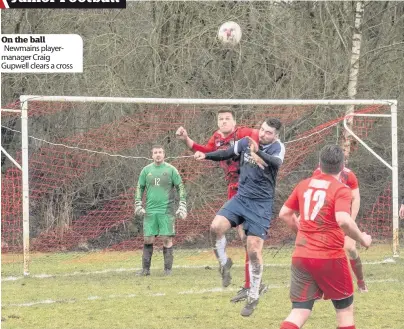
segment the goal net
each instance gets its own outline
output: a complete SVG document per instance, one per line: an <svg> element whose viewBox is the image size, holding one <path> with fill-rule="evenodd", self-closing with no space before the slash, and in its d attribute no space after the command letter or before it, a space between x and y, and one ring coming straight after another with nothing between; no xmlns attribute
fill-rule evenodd
<svg viewBox="0 0 404 329"><path fill-rule="evenodd" d="M156 143L165 147L166 160L178 169L185 183L188 199L188 219L176 221L175 248L185 250L192 255L197 250L210 248L208 236L210 224L216 212L226 200L226 185L223 172L218 163L207 161L195 161L183 143L175 138L175 130L183 125L196 142L205 143L217 128L216 115L219 108L235 110L238 125L258 128L265 118L276 117L282 121L281 139L286 145L286 154L284 163L279 173L273 219L265 249L275 251L285 245L292 245L294 237L277 217L281 206L297 182L309 176L317 166L319 150L327 143L340 143L344 135L344 121L346 106L330 103L326 105L307 104L277 105L241 102L227 100L229 104L215 104L215 99L202 105L187 99L188 104L147 103L142 102L95 99L63 99L39 100L34 97L27 101L29 155L28 160L29 190L29 231L30 274L42 273L50 261L63 259L89 261L96 258L98 252L122 252L139 250L143 247L142 222L134 218L134 195L136 183L141 169L151 162L151 149ZM22 172L9 158L14 158L18 164L22 163L21 144L22 140L20 112L2 112L2 147L11 157L2 154L1 218L2 262L7 274L21 274L24 247L23 230L23 197ZM360 183L361 207L357 221L361 229L369 233L380 243L393 244L393 220L392 171L355 139L351 138L351 150L348 165L357 175ZM355 113L367 116L354 116L350 126L353 132L385 161L391 163L392 155L392 119L375 115L389 115L391 110L389 105L363 105L355 107ZM227 236L231 246L242 247L236 233L233 229ZM21 109L21 104L17 102L3 107L17 110ZM157 239L156 248L162 247L161 242Z"/></svg>

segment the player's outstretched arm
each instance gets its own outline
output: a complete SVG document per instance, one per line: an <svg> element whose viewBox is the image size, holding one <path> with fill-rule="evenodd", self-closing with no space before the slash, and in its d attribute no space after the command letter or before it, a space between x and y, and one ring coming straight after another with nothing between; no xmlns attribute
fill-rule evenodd
<svg viewBox="0 0 404 329"><path fill-rule="evenodd" d="M227 149L223 150L218 150L214 152L204 153L200 152L196 152L194 156L195 160L200 160L205 159L215 161L221 161L230 159L237 155L237 156L244 152L248 146L248 138L243 138L243 139L236 141L235 144Z"/></svg>
<svg viewBox="0 0 404 329"><path fill-rule="evenodd" d="M203 152L206 153L211 152L215 150L215 142L213 136L211 137L206 145L199 144L190 138L185 128L181 126L177 129L176 134L177 138L183 141L190 150Z"/></svg>
<svg viewBox="0 0 404 329"><path fill-rule="evenodd" d="M372 240L370 235L366 234L365 232L361 232L358 227L354 220L351 217L349 213L341 211L335 213L336 219L336 220L338 224L347 236L358 242L363 246L367 248L371 245Z"/></svg>
<svg viewBox="0 0 404 329"><path fill-rule="evenodd" d="M205 145L202 145L194 142L192 146L192 150L195 151L199 151L205 153L211 152L215 150L216 149L214 144L209 142Z"/></svg>
<svg viewBox="0 0 404 329"><path fill-rule="evenodd" d="M177 139L178 139L184 142L189 149L191 150L193 149L194 141L189 137L187 132L185 128L181 126L177 129L176 134Z"/></svg>
<svg viewBox="0 0 404 329"><path fill-rule="evenodd" d="M279 218L284 221L291 230L295 233L297 233L299 228L299 219L296 215L296 212L292 209L284 205L283 205L281 209L279 214Z"/></svg>
<svg viewBox="0 0 404 329"><path fill-rule="evenodd" d="M247 138L243 138L243 139L236 141L235 144L227 149L223 150L219 150L205 154L205 159L211 160L214 161L220 161L227 160L239 155L247 149L249 145L249 139Z"/></svg>
<svg viewBox="0 0 404 329"><path fill-rule="evenodd" d="M196 153L195 151L194 158L196 160L204 160L206 156L205 153L198 151Z"/></svg>
<svg viewBox="0 0 404 329"><path fill-rule="evenodd" d="M221 161L230 159L236 154L234 148L234 146L224 150L219 150L214 152L210 152L205 154L205 159L215 161Z"/></svg>

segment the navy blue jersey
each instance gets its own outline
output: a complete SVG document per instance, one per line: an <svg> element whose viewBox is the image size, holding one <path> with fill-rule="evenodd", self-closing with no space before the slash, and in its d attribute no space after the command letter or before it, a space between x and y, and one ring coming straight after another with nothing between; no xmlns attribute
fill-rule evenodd
<svg viewBox="0 0 404 329"><path fill-rule="evenodd" d="M254 199L264 199L269 200L274 198L277 174L280 167L283 161L285 153L285 147L279 140L275 141L271 144L265 145L259 145L260 150L256 153L269 165L262 170L252 158L247 138L243 138L235 143L234 148L234 152L236 155L240 155L240 173L238 194L244 197Z"/></svg>

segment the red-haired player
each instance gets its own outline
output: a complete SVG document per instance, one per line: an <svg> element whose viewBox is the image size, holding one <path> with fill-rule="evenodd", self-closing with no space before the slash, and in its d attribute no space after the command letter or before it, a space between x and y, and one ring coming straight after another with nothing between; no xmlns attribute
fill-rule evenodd
<svg viewBox="0 0 404 329"><path fill-rule="evenodd" d="M353 306L353 287L352 278L344 248L344 242L345 234L365 247L369 247L372 241L370 236L360 231L351 216L351 190L344 184L340 182L340 176L344 166L344 156L343 151L338 145L327 145L320 152L320 164L321 174L302 181L297 185L281 209L279 217L284 220L291 230L297 233L294 252L292 256L290 296L292 303L292 310L287 318L281 324L281 329L300 329L310 316L315 300L322 298L331 299L335 307L338 329L355 329ZM297 217L296 213L300 213L300 221Z"/></svg>
<svg viewBox="0 0 404 329"><path fill-rule="evenodd" d="M206 153L228 148L234 145L235 141L239 140L245 137L250 137L258 143L259 141L258 130L245 127L240 127L236 125L236 120L234 111L227 109L222 109L218 111L217 120L218 130L213 134L205 145L198 144L189 137L188 133L184 127L179 127L176 133L177 137L185 143L190 150ZM238 158L234 158L220 162L220 166L224 169L225 177L228 185L227 194L229 200L237 194L240 165ZM231 301L238 302L246 299L250 288L250 284L249 261L247 251L245 257L245 282L243 287ZM240 237L245 247L246 238L241 224L237 229ZM267 287L263 283L260 287L260 294L266 293Z"/></svg>

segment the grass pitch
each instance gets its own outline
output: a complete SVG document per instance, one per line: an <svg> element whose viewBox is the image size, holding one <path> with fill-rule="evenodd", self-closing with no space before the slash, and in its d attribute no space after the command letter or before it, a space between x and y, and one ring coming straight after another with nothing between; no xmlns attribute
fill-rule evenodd
<svg viewBox="0 0 404 329"><path fill-rule="evenodd" d="M160 251L154 252L151 277L136 277L135 273L141 263L141 252L109 252L46 254L34 255L31 267L31 276L24 278L15 274L16 265L11 255L2 255L2 328L170 328L175 329L224 328L259 328L278 329L281 322L289 312L288 286L290 275L289 265L292 249L284 247L279 253L276 249L265 249L265 264L263 282L269 285L270 289L261 299L258 307L251 317L245 318L238 315L244 303L233 304L229 301L243 283L243 250L236 248L227 250L235 263L232 273L233 281L229 288L222 289L216 262L211 250L176 250L172 277L163 276L163 257ZM404 260L398 257L392 263L390 246L378 245L366 251L360 252L369 289L369 294L355 294L356 328L377 329L404 329L402 301L404 297ZM310 329L336 328L335 315L331 302L319 301L315 305L312 317L304 327Z"/></svg>

